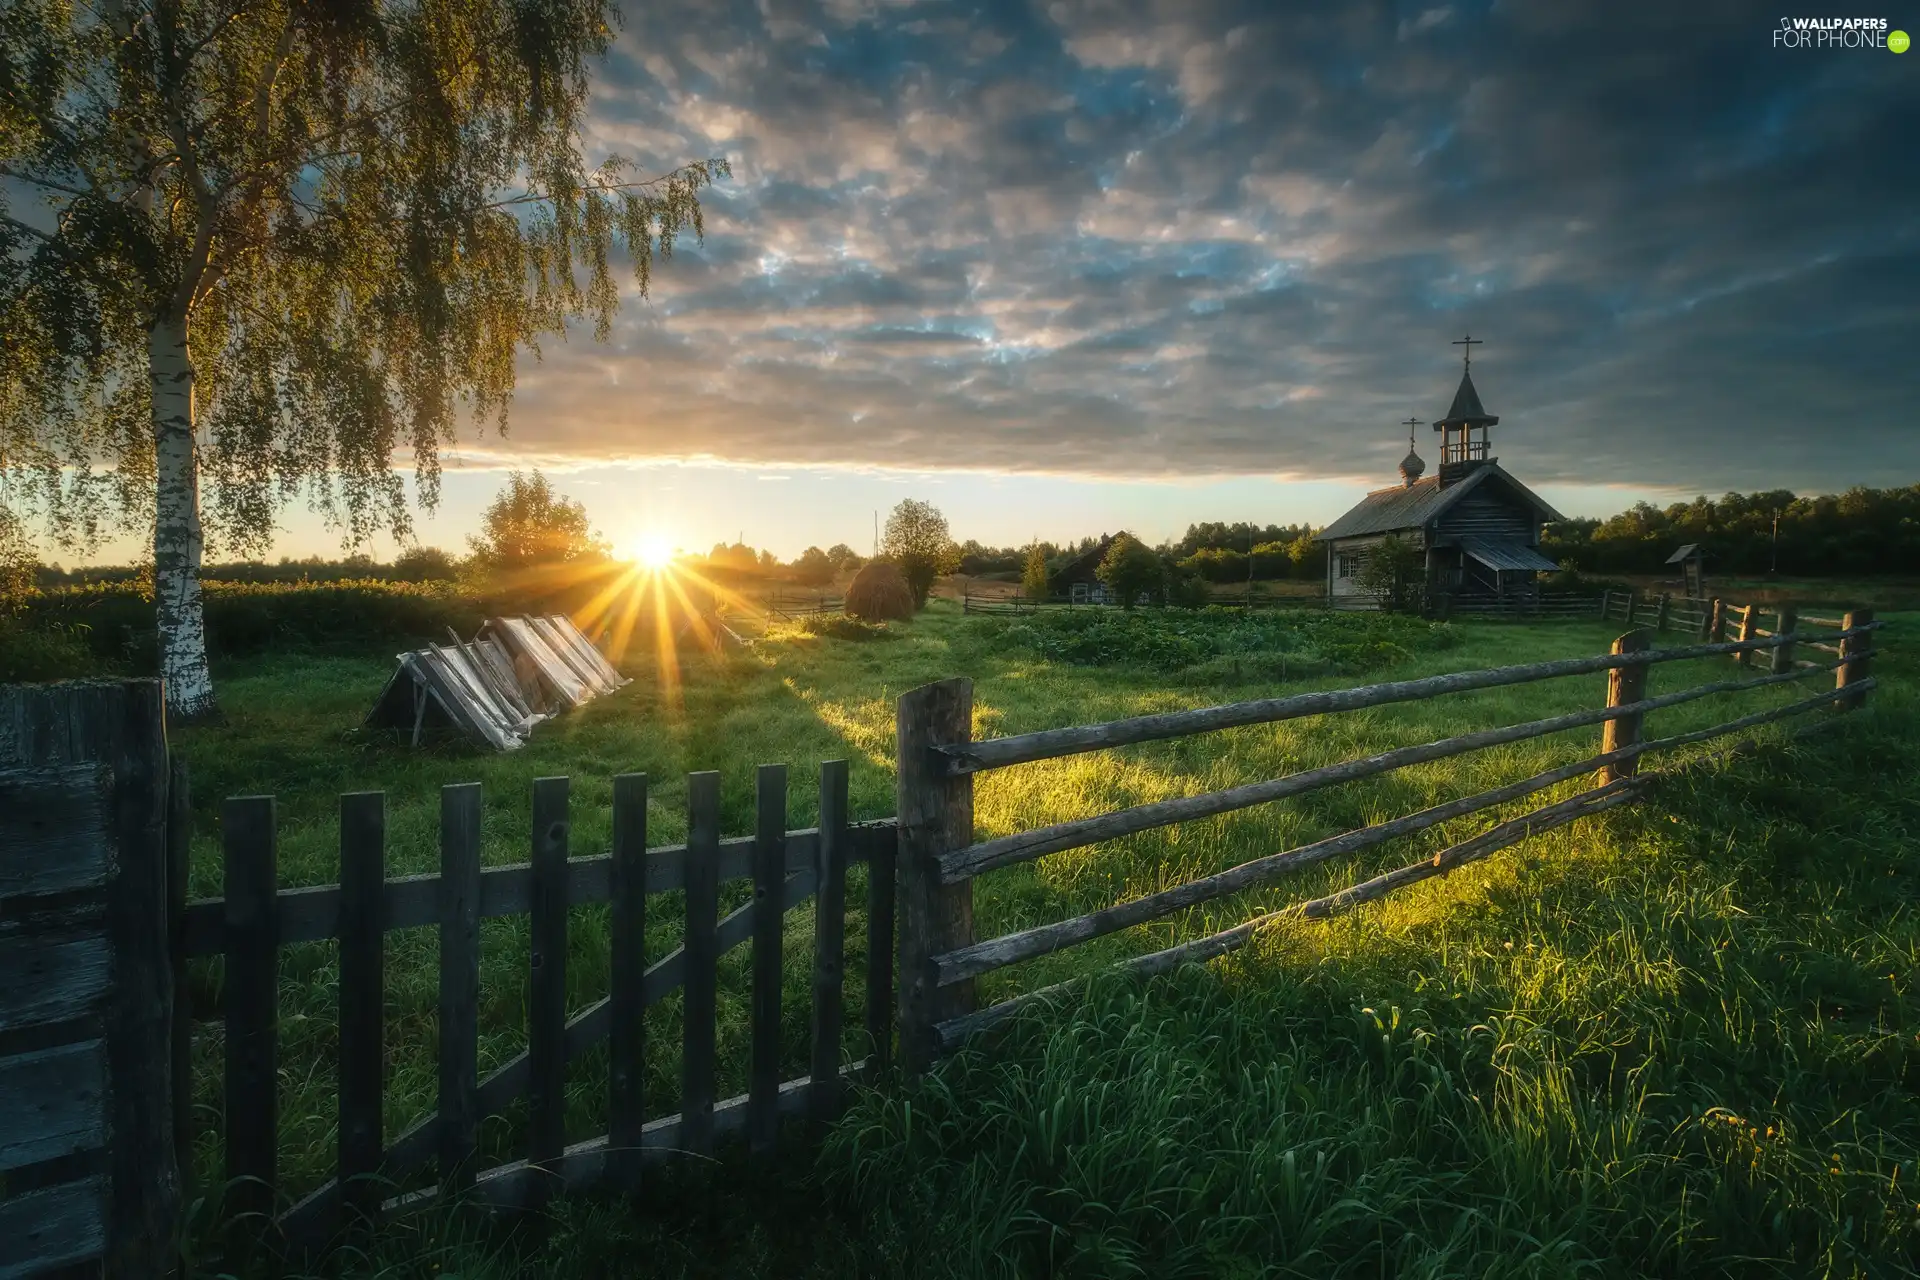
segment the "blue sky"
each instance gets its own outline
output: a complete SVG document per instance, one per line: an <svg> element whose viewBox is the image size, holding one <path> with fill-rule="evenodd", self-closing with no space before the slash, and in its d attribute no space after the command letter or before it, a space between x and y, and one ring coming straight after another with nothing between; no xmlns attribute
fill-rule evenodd
<svg viewBox="0 0 1920 1280"><path fill-rule="evenodd" d="M466 440L449 456L446 502L421 539L457 547L506 466L545 465L616 542L654 531L694 548L739 535L789 556L810 543L869 542L872 510L909 495L936 501L961 537L1002 544L1130 527L1157 539L1204 518L1325 522L1393 474L1409 417L1438 418L1457 383L1460 332L1485 338L1474 365L1501 461L1570 514L1605 514L1641 499L1781 486L1809 492L1920 480L1920 165L1920 53L1772 47L1776 10L1710 0L1285 5L1255 0L1062 0L1042 5L901 0L673 0L634 7L596 80L589 145L661 170L689 157L727 156L735 176L708 195L705 243L683 245L602 346L583 335L524 361L508 437ZM279 550L298 554L337 546L316 518L291 510ZM1891 24L1920 32L1920 8Z"/></svg>

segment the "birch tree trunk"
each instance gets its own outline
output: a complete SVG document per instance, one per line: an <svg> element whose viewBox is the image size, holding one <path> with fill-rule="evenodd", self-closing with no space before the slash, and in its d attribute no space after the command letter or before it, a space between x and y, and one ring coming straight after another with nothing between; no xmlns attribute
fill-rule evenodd
<svg viewBox="0 0 1920 1280"><path fill-rule="evenodd" d="M157 317L149 332L149 363L156 466L156 498L154 532L154 582L161 676L170 720L187 721L207 718L217 711L207 660L200 574L204 542L198 506L197 455L194 427L194 379L185 316L168 307Z"/></svg>

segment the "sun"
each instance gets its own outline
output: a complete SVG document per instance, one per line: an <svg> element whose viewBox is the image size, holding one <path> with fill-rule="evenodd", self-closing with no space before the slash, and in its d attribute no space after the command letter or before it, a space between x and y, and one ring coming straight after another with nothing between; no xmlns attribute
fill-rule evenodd
<svg viewBox="0 0 1920 1280"><path fill-rule="evenodd" d="M664 536L649 534L640 536L629 546L628 558L650 569L664 569L672 563L675 554L674 549Z"/></svg>

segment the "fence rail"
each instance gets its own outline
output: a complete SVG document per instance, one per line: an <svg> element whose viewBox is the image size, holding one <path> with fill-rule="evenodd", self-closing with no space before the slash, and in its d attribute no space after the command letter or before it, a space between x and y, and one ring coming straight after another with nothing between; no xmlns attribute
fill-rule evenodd
<svg viewBox="0 0 1920 1280"><path fill-rule="evenodd" d="M1850 710L1873 688L1868 639L1878 626L1869 610L1850 612L1829 635L1840 652L1830 663L1795 659L1795 646L1811 638L1788 605L1774 634L1758 635L1748 608L1738 638L1655 650L1646 631L1629 631L1604 655L1470 672L971 741L970 682L948 680L904 695L899 710L903 912L900 1035L902 1061L917 1068L1057 986L979 1010L973 984L980 976L1277 880L1291 872L1523 798L1584 775L1597 774L1596 786L1506 822L1424 860L1203 939L1128 962L1135 971L1147 972L1231 951L1281 915L1327 916L1477 860L1537 832L1635 800L1647 785L1641 758L1826 709ZM972 838L972 777L979 772L1140 742L1601 671L1609 675L1606 701L1599 707L1413 745L1232 788L1139 806L976 842ZM973 936L971 882L982 873L1052 853L1302 794L1416 764L1593 725L1604 728L1600 752L1494 788L1277 853L1091 913L984 940ZM1831 673L1835 689L1698 730L1654 739L1643 734L1647 714L1709 697L1782 685ZM1769 656L1767 674L1720 680L1652 697L1646 694L1646 674L1657 664L1728 655L1749 666L1755 653ZM1672 614L1662 602L1657 615L1664 624ZM911 851L904 834L918 832Z"/></svg>

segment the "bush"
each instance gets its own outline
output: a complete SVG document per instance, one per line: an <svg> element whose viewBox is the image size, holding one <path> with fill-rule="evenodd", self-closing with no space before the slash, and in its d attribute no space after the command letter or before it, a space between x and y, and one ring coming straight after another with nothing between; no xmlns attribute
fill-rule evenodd
<svg viewBox="0 0 1920 1280"><path fill-rule="evenodd" d="M88 645L88 628L81 626L28 628L8 619L0 619L0 684L54 681L110 674Z"/></svg>
<svg viewBox="0 0 1920 1280"><path fill-rule="evenodd" d="M862 641L895 639L899 634L883 624L869 623L854 617L822 614L803 617L795 621L788 630L805 635L858 642Z"/></svg>
<svg viewBox="0 0 1920 1280"><path fill-rule="evenodd" d="M488 602L459 594L451 584L366 581L330 583L254 583L208 582L203 584L209 656L227 658L278 649L341 650L397 649L445 639L448 627L469 636L491 612L519 612L504 602ZM151 592L136 582L54 588L27 595L16 623L25 632L68 632L78 635L95 662L107 662L140 674L157 670L156 626Z"/></svg>
<svg viewBox="0 0 1920 1280"><path fill-rule="evenodd" d="M917 609L915 597L900 569L892 563L875 560L861 568L848 587L843 610L849 616L873 622L912 619Z"/></svg>

